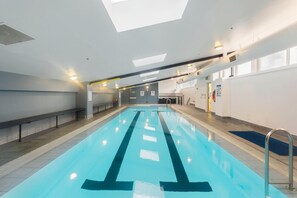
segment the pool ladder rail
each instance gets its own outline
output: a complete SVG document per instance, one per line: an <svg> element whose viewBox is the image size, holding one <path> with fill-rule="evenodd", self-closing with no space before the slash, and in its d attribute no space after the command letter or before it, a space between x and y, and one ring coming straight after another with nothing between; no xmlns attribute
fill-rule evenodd
<svg viewBox="0 0 297 198"><path fill-rule="evenodd" d="M277 129L274 129L269 132L266 136L265 141L265 198L269 198L269 184L287 184L289 185L288 188L291 192L292 191L294 190L293 185L293 139L291 134L287 131L281 128ZM269 180L269 141L271 136L277 132L281 132L287 134L289 145L289 154L288 158L289 162L289 175L288 182L282 183L270 183Z"/></svg>
<svg viewBox="0 0 297 198"><path fill-rule="evenodd" d="M169 97L166 101L166 107L168 107L168 104L172 105L171 104L171 100ZM169 102L170 102L170 103L169 103Z"/></svg>

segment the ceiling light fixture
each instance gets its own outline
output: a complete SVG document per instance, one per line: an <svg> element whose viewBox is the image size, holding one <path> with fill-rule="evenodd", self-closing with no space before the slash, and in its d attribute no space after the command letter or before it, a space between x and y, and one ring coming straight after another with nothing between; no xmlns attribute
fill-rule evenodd
<svg viewBox="0 0 297 198"><path fill-rule="evenodd" d="M143 82L151 81L157 79L157 77L153 77L153 78L144 79Z"/></svg>
<svg viewBox="0 0 297 198"><path fill-rule="evenodd" d="M222 49L223 47L224 46L220 44L218 46L217 44L214 48L216 51L217 49L217 51Z"/></svg>
<svg viewBox="0 0 297 198"><path fill-rule="evenodd" d="M146 77L147 76L159 74L159 70L157 71L155 71L146 73L140 74L140 77Z"/></svg>
<svg viewBox="0 0 297 198"><path fill-rule="evenodd" d="M192 64L188 64L188 67L189 69L192 68Z"/></svg>
<svg viewBox="0 0 297 198"><path fill-rule="evenodd" d="M77 80L77 76L70 76L69 79L72 80Z"/></svg>
<svg viewBox="0 0 297 198"><path fill-rule="evenodd" d="M149 65L157 63L162 62L164 61L167 54L167 53L159 55L158 55L144 58L140 59L133 60L133 65L134 63L135 67L146 66L144 65Z"/></svg>

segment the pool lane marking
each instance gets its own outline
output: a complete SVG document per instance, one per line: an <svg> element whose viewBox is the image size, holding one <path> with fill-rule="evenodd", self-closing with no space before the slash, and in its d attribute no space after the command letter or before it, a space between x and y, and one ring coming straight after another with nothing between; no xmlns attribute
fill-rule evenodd
<svg viewBox="0 0 297 198"><path fill-rule="evenodd" d="M133 181L116 181L126 152L128 146L133 132L135 127L141 111L138 111L135 116L127 131L115 156L109 169L104 181L97 181L86 179L81 188L87 190L120 190L131 191L133 188Z"/></svg>
<svg viewBox="0 0 297 198"><path fill-rule="evenodd" d="M190 182L178 152L171 134L163 117L161 113L162 112L158 112L158 115L162 126L166 141L169 151L175 174L177 179L177 182L160 182L160 186L162 190L167 191L179 191L184 192L188 191L203 192L210 192L213 190L208 182Z"/></svg>

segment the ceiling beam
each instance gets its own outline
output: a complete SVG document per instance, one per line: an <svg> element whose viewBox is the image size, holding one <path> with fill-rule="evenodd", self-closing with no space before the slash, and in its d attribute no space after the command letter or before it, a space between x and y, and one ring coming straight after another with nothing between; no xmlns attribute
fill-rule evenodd
<svg viewBox="0 0 297 198"><path fill-rule="evenodd" d="M167 80L174 78L186 76L188 75L188 73L186 74L178 75L164 78L148 82L136 84L122 87L119 88L120 90L126 88L128 89L131 88L138 86L146 85L147 84L151 84L162 81Z"/></svg>
<svg viewBox="0 0 297 198"><path fill-rule="evenodd" d="M142 74L142 73L146 73L158 70L163 70L172 68L182 66L182 65L193 64L193 63L205 61L217 58L223 57L223 54L216 54L218 55L207 56L209 57L204 57L192 60L182 62L168 65L156 68L154 68L146 70L130 73L121 75L108 78L104 79L97 80L89 82L89 84L99 83L101 82L110 81L114 79L125 78Z"/></svg>

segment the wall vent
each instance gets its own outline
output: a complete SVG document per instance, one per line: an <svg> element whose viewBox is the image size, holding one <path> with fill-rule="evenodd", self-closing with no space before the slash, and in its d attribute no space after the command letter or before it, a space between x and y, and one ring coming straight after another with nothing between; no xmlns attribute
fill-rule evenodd
<svg viewBox="0 0 297 198"><path fill-rule="evenodd" d="M231 56L229 57L229 61L232 62L236 61L237 59L236 55Z"/></svg>
<svg viewBox="0 0 297 198"><path fill-rule="evenodd" d="M30 40L34 40L33 38L25 34L10 27L6 25L2 24L0 26L0 43L5 45L9 45L17 43L25 42Z"/></svg>

